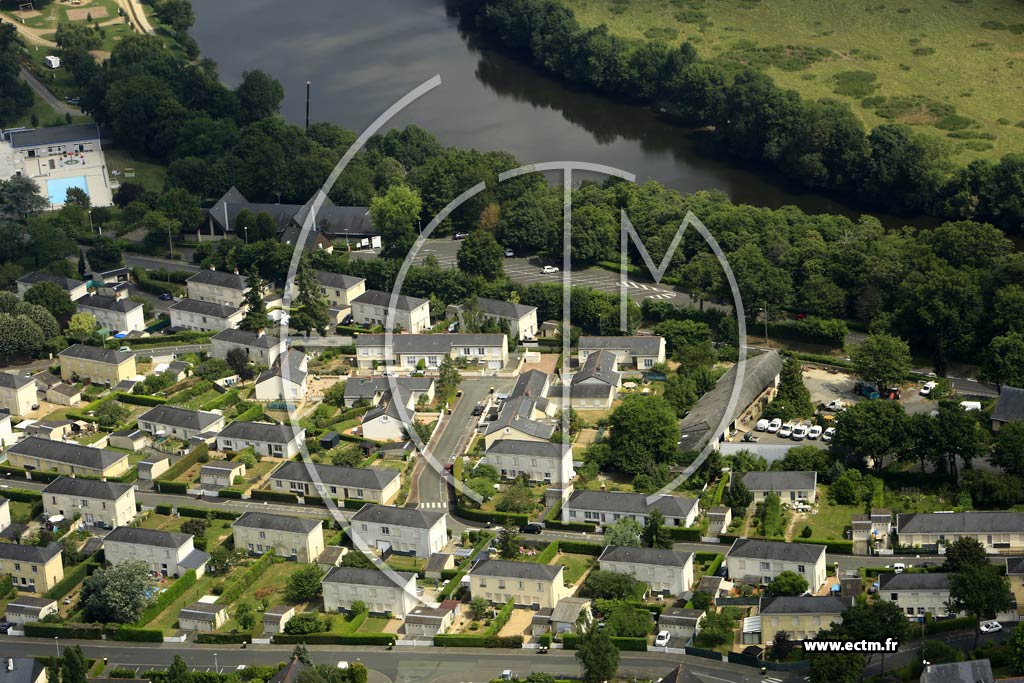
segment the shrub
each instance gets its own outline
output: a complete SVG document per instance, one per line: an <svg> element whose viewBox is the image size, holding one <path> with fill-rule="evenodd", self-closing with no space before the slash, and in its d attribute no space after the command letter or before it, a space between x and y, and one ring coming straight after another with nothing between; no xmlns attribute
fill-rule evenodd
<svg viewBox="0 0 1024 683"><path fill-rule="evenodd" d="M187 493L188 488L188 484L184 482L164 481L158 479L155 483L159 492L164 493L183 494Z"/></svg>
<svg viewBox="0 0 1024 683"><path fill-rule="evenodd" d="M198 633L194 642L201 644L229 644L252 643L252 636L248 634L222 633Z"/></svg>
<svg viewBox="0 0 1024 683"><path fill-rule="evenodd" d="M135 623L135 627L141 627L153 620L165 609L196 583L196 572L190 569L169 587L158 595L155 601L150 604L142 613L140 617Z"/></svg>
<svg viewBox="0 0 1024 683"><path fill-rule="evenodd" d="M840 72L834 75L836 85L833 91L837 94L857 98L862 98L866 97L875 91L880 86L876 81L876 75L870 71L852 71Z"/></svg>
<svg viewBox="0 0 1024 683"><path fill-rule="evenodd" d="M56 638L91 640L98 640L102 638L103 626L99 624L53 624L37 622L25 623L23 629L27 637Z"/></svg>
<svg viewBox="0 0 1024 683"><path fill-rule="evenodd" d="M152 642L163 643L163 631L159 629L149 629L124 626L119 627L121 628L107 630L106 635L107 639L112 640L132 642Z"/></svg>
<svg viewBox="0 0 1024 683"><path fill-rule="evenodd" d="M271 551L261 557L246 569L244 573L224 588L216 603L226 605L232 603L244 594L255 581L259 579L276 560L275 554Z"/></svg>
<svg viewBox="0 0 1024 683"><path fill-rule="evenodd" d="M251 499L256 500L263 500L296 504L298 501L298 495L289 492L264 490L253 490L251 493Z"/></svg>

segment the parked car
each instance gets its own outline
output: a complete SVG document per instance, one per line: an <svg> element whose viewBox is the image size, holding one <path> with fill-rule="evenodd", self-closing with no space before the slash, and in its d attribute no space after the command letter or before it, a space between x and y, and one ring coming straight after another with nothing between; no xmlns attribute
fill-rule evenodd
<svg viewBox="0 0 1024 683"><path fill-rule="evenodd" d="M162 301L169 301L173 300L173 296L169 293L166 293L166 292L159 295L159 299Z"/></svg>
<svg viewBox="0 0 1024 683"><path fill-rule="evenodd" d="M654 644L658 647L662 647L666 646L670 640L670 633L665 630L661 630L657 635Z"/></svg>
<svg viewBox="0 0 1024 683"><path fill-rule="evenodd" d="M781 419L777 418L771 420L767 428L767 432L772 433L777 433L780 429L782 425Z"/></svg>
<svg viewBox="0 0 1024 683"><path fill-rule="evenodd" d="M453 321L447 328L447 333L454 333L458 331L460 325L460 321Z"/></svg>
<svg viewBox="0 0 1024 683"><path fill-rule="evenodd" d="M807 438L811 440L815 440L819 438L822 434L822 427L816 425L809 427L807 434Z"/></svg>
<svg viewBox="0 0 1024 683"><path fill-rule="evenodd" d="M514 253L513 250L509 249L505 249L504 254L504 256L510 258L514 257Z"/></svg>
<svg viewBox="0 0 1024 683"><path fill-rule="evenodd" d="M538 534L542 533L543 529L541 525L537 523L529 523L520 527L519 530L520 533L529 534Z"/></svg>
<svg viewBox="0 0 1024 683"><path fill-rule="evenodd" d="M542 274L551 274L559 272L559 268L549 265L545 265L542 269Z"/></svg>
<svg viewBox="0 0 1024 683"><path fill-rule="evenodd" d="M995 621L984 621L979 626L979 630L983 633L992 633L997 632L1002 630L1002 626L999 622Z"/></svg>
<svg viewBox="0 0 1024 683"><path fill-rule="evenodd" d="M793 425L791 436L792 440L797 441L802 441L807 436L808 428L806 425L801 424Z"/></svg>
<svg viewBox="0 0 1024 683"><path fill-rule="evenodd" d="M131 352L131 348L128 346L120 346L118 349L119 352Z"/></svg>
<svg viewBox="0 0 1024 683"><path fill-rule="evenodd" d="M462 232L456 232L453 236L454 241L455 240L461 240L465 239L468 235L468 233Z"/></svg>
<svg viewBox="0 0 1024 683"><path fill-rule="evenodd" d="M785 423L779 428L778 432L778 436L782 438L788 438L792 437L794 426L792 423Z"/></svg>
<svg viewBox="0 0 1024 683"><path fill-rule="evenodd" d="M352 324L354 319L353 314L350 313L345 315L340 324L347 326Z"/></svg>
<svg viewBox="0 0 1024 683"><path fill-rule="evenodd" d="M822 441L827 442L831 442L834 437L835 433L835 427L829 427L822 433Z"/></svg>
<svg viewBox="0 0 1024 683"><path fill-rule="evenodd" d="M759 437L756 433L752 432L748 432L743 435L742 442L755 442L755 443L759 441Z"/></svg>
<svg viewBox="0 0 1024 683"><path fill-rule="evenodd" d="M826 406L826 410L837 412L844 410L844 405L842 400L837 398L829 402Z"/></svg>
<svg viewBox="0 0 1024 683"><path fill-rule="evenodd" d="M920 396L930 396L932 392L937 385L936 381L928 381L923 385L919 391Z"/></svg>
<svg viewBox="0 0 1024 683"><path fill-rule="evenodd" d="M483 414L485 408L483 404L477 404L472 410L472 416L479 416Z"/></svg>
<svg viewBox="0 0 1024 683"><path fill-rule="evenodd" d="M767 431L770 423L770 421L766 419L761 419L756 422L755 429L756 431L763 432Z"/></svg>

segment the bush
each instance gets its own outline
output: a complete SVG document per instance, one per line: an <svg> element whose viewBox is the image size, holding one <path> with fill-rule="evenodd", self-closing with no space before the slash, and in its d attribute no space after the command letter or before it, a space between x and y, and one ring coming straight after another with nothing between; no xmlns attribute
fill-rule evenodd
<svg viewBox="0 0 1024 683"><path fill-rule="evenodd" d="M252 643L252 636L248 634L222 633L200 633L196 635L195 642L199 644L229 644Z"/></svg>
<svg viewBox="0 0 1024 683"><path fill-rule="evenodd" d="M167 399L155 396L151 396L124 392L116 392L116 399L122 403L152 407L153 406L162 405L166 403Z"/></svg>
<svg viewBox="0 0 1024 683"><path fill-rule="evenodd" d="M448 635L443 634L441 635L435 635L433 642L436 647L470 647L481 648L485 647L485 637L481 635L455 634Z"/></svg>
<svg viewBox="0 0 1024 683"><path fill-rule="evenodd" d="M169 516L173 513L173 508L171 505L163 504L159 504L155 506L154 511L158 514Z"/></svg>
<svg viewBox="0 0 1024 683"><path fill-rule="evenodd" d="M268 552L251 565L237 578L222 591L216 602L225 605L232 603L243 595L266 571L277 559L273 552Z"/></svg>
<svg viewBox="0 0 1024 683"><path fill-rule="evenodd" d="M15 501L32 503L41 502L43 496L38 491L34 491L21 489L5 489L3 495L7 498Z"/></svg>
<svg viewBox="0 0 1024 683"><path fill-rule="evenodd" d="M519 635L501 637L491 635L484 638L484 647L491 648L495 648L518 649L523 647L524 637Z"/></svg>
<svg viewBox="0 0 1024 683"><path fill-rule="evenodd" d="M555 556L559 550L559 542L555 541L547 545L547 547L541 552L537 554L530 559L531 562L539 564L548 564Z"/></svg>
<svg viewBox="0 0 1024 683"><path fill-rule="evenodd" d="M946 632L961 630L977 630L979 622L977 618L971 617L956 618L930 621L925 624L925 633L929 635Z"/></svg>
<svg viewBox="0 0 1024 683"><path fill-rule="evenodd" d="M256 500L262 500L297 504L298 500L298 496L293 493L280 491L260 490L253 490L251 493L251 499Z"/></svg>
<svg viewBox="0 0 1024 683"><path fill-rule="evenodd" d="M603 550L603 546L598 543L569 540L560 540L559 547L562 553L581 554L599 556Z"/></svg>
<svg viewBox="0 0 1024 683"><path fill-rule="evenodd" d="M853 554L853 542L842 540L831 540L823 542L814 539L798 538L793 538L791 542L825 546L827 552L837 554Z"/></svg>
<svg viewBox="0 0 1024 683"><path fill-rule="evenodd" d="M184 482L164 481L158 478L155 483L158 491L161 493L186 494L188 490L188 484Z"/></svg>
<svg viewBox="0 0 1024 683"><path fill-rule="evenodd" d="M392 645L396 640L395 634L383 633L339 634L329 633L312 633L310 634L278 634L273 637L274 644L292 644L303 643L311 645L318 644L353 645Z"/></svg>
<svg viewBox="0 0 1024 683"><path fill-rule="evenodd" d="M46 592L45 597L55 600L59 600L68 594L83 580L94 571L100 567L100 563L91 558L90 559L65 572L65 577Z"/></svg>
<svg viewBox="0 0 1024 683"><path fill-rule="evenodd" d="M76 639L87 640L98 640L102 638L103 628L102 624L54 624L38 622L29 622L24 625L23 629L27 637Z"/></svg>
<svg viewBox="0 0 1024 683"><path fill-rule="evenodd" d="M197 579L195 570L190 569L184 574L171 586L159 594L154 602L149 605L135 623L136 627L144 626L155 618L196 583Z"/></svg>
<svg viewBox="0 0 1024 683"><path fill-rule="evenodd" d="M580 522L562 522L558 520L545 520L545 528L586 533L594 533L596 530L596 525Z"/></svg>
<svg viewBox="0 0 1024 683"><path fill-rule="evenodd" d="M206 518L235 521L239 515L228 510L199 508L190 506L182 506L178 505L177 510L179 515L185 517Z"/></svg>
<svg viewBox="0 0 1024 683"><path fill-rule="evenodd" d="M152 642L163 643L163 631L159 629L149 629L126 626L122 626L116 629L108 628L106 635L107 639L111 640L131 642Z"/></svg>
<svg viewBox="0 0 1024 683"><path fill-rule="evenodd" d="M488 512L466 508L462 504L461 499L457 504L456 516L462 517L472 521L486 522L490 521L497 526L503 526L507 525L518 526L525 525L529 520L529 515L517 513Z"/></svg>
<svg viewBox="0 0 1024 683"><path fill-rule="evenodd" d="M241 499L243 495L243 491L237 488L223 488L218 491L218 497L229 499Z"/></svg>
<svg viewBox="0 0 1024 683"><path fill-rule="evenodd" d="M672 527L664 527L664 530L672 540L679 541L699 542L703 533L700 528Z"/></svg>

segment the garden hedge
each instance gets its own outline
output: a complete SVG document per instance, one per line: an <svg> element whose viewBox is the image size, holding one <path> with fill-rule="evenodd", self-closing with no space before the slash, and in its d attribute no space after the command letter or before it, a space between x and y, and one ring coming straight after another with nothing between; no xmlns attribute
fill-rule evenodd
<svg viewBox="0 0 1024 683"><path fill-rule="evenodd" d="M55 600L59 600L68 594L83 580L94 571L100 567L100 563L96 561L94 556L74 567L66 571L64 578L54 585L45 593L45 597Z"/></svg>
<svg viewBox="0 0 1024 683"><path fill-rule="evenodd" d="M297 504L298 498L296 494L288 492L265 490L253 490L251 493L251 500L262 500Z"/></svg>
<svg viewBox="0 0 1024 683"><path fill-rule="evenodd" d="M204 443L197 446L160 476L156 481L158 488L161 483L173 480L185 473L191 467L198 463L201 457L209 454L209 445Z"/></svg>
<svg viewBox="0 0 1024 683"><path fill-rule="evenodd" d="M359 510L365 505L372 504L371 501L364 500L360 499L345 499L343 502L344 509Z"/></svg>
<svg viewBox="0 0 1024 683"><path fill-rule="evenodd" d="M393 645L397 638L394 634L386 633L369 633L347 634L322 633L318 634L298 634L294 635L282 634L275 634L272 641L276 644L295 644L302 643L310 645L319 644L354 645Z"/></svg>
<svg viewBox="0 0 1024 683"><path fill-rule="evenodd" d="M218 491L218 497L222 498L231 499L242 499L243 495L243 490L231 487L227 488L223 488Z"/></svg>
<svg viewBox="0 0 1024 683"><path fill-rule="evenodd" d="M559 550L559 542L557 541L551 543L541 552L533 556L530 560L531 562L539 564L548 564L555 556Z"/></svg>
<svg viewBox="0 0 1024 683"><path fill-rule="evenodd" d="M190 569L176 580L170 587L159 594L156 600L145 609L140 617L134 624L138 627L142 627L150 622L195 584L197 579L195 570Z"/></svg>
<svg viewBox="0 0 1024 683"><path fill-rule="evenodd" d="M167 403L167 399L161 397L141 394L137 394L125 392L116 392L117 400L123 403L145 406L155 406Z"/></svg>
<svg viewBox="0 0 1024 683"><path fill-rule="evenodd" d="M682 541L699 542L703 533L700 528L672 527L664 527L663 529L667 532L670 538L676 541Z"/></svg>
<svg viewBox="0 0 1024 683"><path fill-rule="evenodd" d="M156 482L157 490L161 493L186 494L188 490L189 484L184 482L166 481L157 478Z"/></svg>
<svg viewBox="0 0 1024 683"><path fill-rule="evenodd" d="M216 600L217 604L227 605L232 603L244 594L266 571L269 567L277 561L275 553L271 551L262 556L246 569L244 573L236 579L229 585L225 586L221 594Z"/></svg>
<svg viewBox="0 0 1024 683"><path fill-rule="evenodd" d="M153 642L162 643L164 635L162 630L158 629L150 629L125 626L121 626L118 628L108 628L106 631L106 636L108 640L132 642Z"/></svg>
<svg viewBox="0 0 1024 683"><path fill-rule="evenodd" d="M14 501L23 502L34 503L42 500L42 495L40 492L36 491L21 489L6 489L3 493L4 497Z"/></svg>
<svg viewBox="0 0 1024 683"><path fill-rule="evenodd" d="M169 516L173 514L173 506L166 504L159 504L155 506L154 510L156 514L166 515Z"/></svg>
<svg viewBox="0 0 1024 683"><path fill-rule="evenodd" d="M853 541L837 540L822 541L814 539L793 538L791 542L824 546L827 552L835 554L853 554Z"/></svg>
<svg viewBox="0 0 1024 683"><path fill-rule="evenodd" d="M488 512L471 509L464 507L461 500L459 500L456 507L456 516L464 518L471 521L486 522L491 522L496 525L503 526L507 524L515 526L521 526L527 524L530 517L526 514L516 513Z"/></svg>
<svg viewBox="0 0 1024 683"><path fill-rule="evenodd" d="M252 636L248 634L224 633L198 633L195 638L195 642L199 644L239 644L252 642Z"/></svg>
<svg viewBox="0 0 1024 683"><path fill-rule="evenodd" d="M23 629L27 637L56 638L91 640L98 640L102 638L103 626L99 624L56 624L37 622L30 622L23 625Z"/></svg>
<svg viewBox="0 0 1024 683"><path fill-rule="evenodd" d="M605 547L599 543L569 540L560 540L559 547L562 553L582 554L595 556L599 556Z"/></svg>
<svg viewBox="0 0 1024 683"><path fill-rule="evenodd" d="M956 618L930 621L925 624L925 633L929 635L939 633L961 630L977 630L979 622L978 619L973 617Z"/></svg>
<svg viewBox="0 0 1024 683"><path fill-rule="evenodd" d="M31 480L47 483L52 482L63 475L57 472L38 470L27 470L7 465L0 465L0 472L4 472L18 475L23 478L28 479L31 472Z"/></svg>
<svg viewBox="0 0 1024 683"><path fill-rule="evenodd" d="M208 518L235 521L240 515L228 510L202 508L198 507L179 505L177 509L179 515L184 517L201 518Z"/></svg>

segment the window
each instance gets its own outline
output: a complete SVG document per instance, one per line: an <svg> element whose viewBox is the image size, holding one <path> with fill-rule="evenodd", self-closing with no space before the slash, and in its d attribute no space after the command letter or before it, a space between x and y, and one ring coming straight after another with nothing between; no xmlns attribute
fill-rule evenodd
<svg viewBox="0 0 1024 683"><path fill-rule="evenodd" d="M519 580L518 585L519 590L523 590L524 588L524 582L520 581Z"/></svg>
<svg viewBox="0 0 1024 683"><path fill-rule="evenodd" d="M477 352L478 350L478 355L483 355L485 354L485 350L484 347L478 347Z"/></svg>
<svg viewBox="0 0 1024 683"><path fill-rule="evenodd" d="M337 488L336 486L332 486L331 485L330 490L332 494L336 494L337 492Z"/></svg>
<svg viewBox="0 0 1024 683"><path fill-rule="evenodd" d="M357 489L356 492L356 496L354 497L361 499L364 497L364 493L363 489Z"/></svg>
<svg viewBox="0 0 1024 683"><path fill-rule="evenodd" d="M251 543L248 544L248 549L251 551L255 550L254 549L254 545Z"/></svg>
<svg viewBox="0 0 1024 683"><path fill-rule="evenodd" d="M920 615L924 615L925 613L925 608L923 607L918 607L917 610L917 614Z"/></svg>
<svg viewBox="0 0 1024 683"><path fill-rule="evenodd" d="M576 517L576 511L574 510L570 510L569 513L569 517L573 519L577 518Z"/></svg>
<svg viewBox="0 0 1024 683"><path fill-rule="evenodd" d="M363 533L367 533L368 532L368 528L367 524L363 523L362 525L361 523L361 530Z"/></svg>
<svg viewBox="0 0 1024 683"><path fill-rule="evenodd" d="M798 565L797 569L798 573L802 574L806 573L806 570L805 565Z"/></svg>
<svg viewBox="0 0 1024 683"><path fill-rule="evenodd" d="M36 574L37 572L38 574L38 566L36 565L32 565L32 573Z"/></svg>
<svg viewBox="0 0 1024 683"><path fill-rule="evenodd" d="M21 567L20 563L15 563L14 566L15 571L21 571Z"/></svg>
<svg viewBox="0 0 1024 683"><path fill-rule="evenodd" d="M263 540L266 539L266 534L264 531L260 531L259 534L259 539Z"/></svg>
<svg viewBox="0 0 1024 683"><path fill-rule="evenodd" d="M653 367L654 363L653 359L649 358L645 358L643 362L643 367L648 368L649 368Z"/></svg>
<svg viewBox="0 0 1024 683"><path fill-rule="evenodd" d="M51 502L54 504L58 503L57 502L57 500L55 496L52 496L51 498Z"/></svg>
<svg viewBox="0 0 1024 683"><path fill-rule="evenodd" d="M81 507L88 507L88 500L86 499L81 499Z"/></svg>
<svg viewBox="0 0 1024 683"><path fill-rule="evenodd" d="M381 534L384 535L390 535L390 528L385 526L382 526L380 530Z"/></svg>
<svg viewBox="0 0 1024 683"><path fill-rule="evenodd" d="M760 562L759 565L759 569L762 571L769 571L771 567L771 566L770 562Z"/></svg>
<svg viewBox="0 0 1024 683"><path fill-rule="evenodd" d="M103 502L101 502L102 509L105 510L107 509L107 505L105 501Z"/></svg>
<svg viewBox="0 0 1024 683"><path fill-rule="evenodd" d="M891 601L898 601L898 593L891 593L891 598L890 596Z"/></svg>
<svg viewBox="0 0 1024 683"><path fill-rule="evenodd" d="M914 614L914 608L910 607L909 606L906 610L907 614L913 616Z"/></svg>
<svg viewBox="0 0 1024 683"><path fill-rule="evenodd" d="M261 544L257 544L256 549L257 547L257 551L262 553L263 551L263 545Z"/></svg>
<svg viewBox="0 0 1024 683"><path fill-rule="evenodd" d="M503 591L506 587L506 582L503 580L499 579L498 582L498 589Z"/></svg>
<svg viewBox="0 0 1024 683"><path fill-rule="evenodd" d="M487 586L486 581L486 579L481 578L480 581L480 587L482 587L482 588ZM488 594L488 598L489 596L491 594Z"/></svg>
<svg viewBox="0 0 1024 683"><path fill-rule="evenodd" d="M298 552L297 548L292 548L291 550L291 554L294 556L298 556Z"/></svg>

